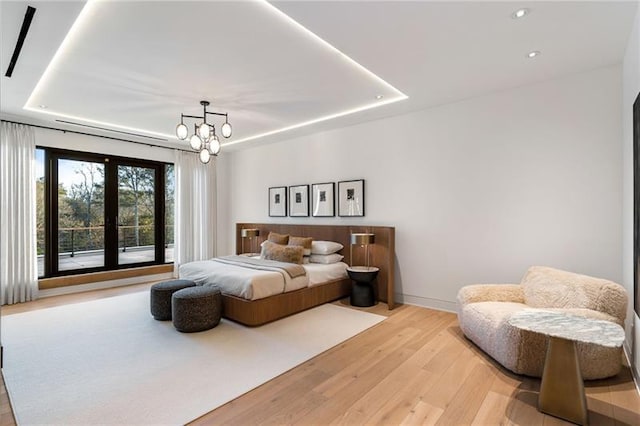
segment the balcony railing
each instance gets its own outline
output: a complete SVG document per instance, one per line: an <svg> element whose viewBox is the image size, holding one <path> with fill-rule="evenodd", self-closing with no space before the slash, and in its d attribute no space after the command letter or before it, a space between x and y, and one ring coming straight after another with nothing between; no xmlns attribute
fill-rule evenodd
<svg viewBox="0 0 640 426"><path fill-rule="evenodd" d="M67 255L70 257L74 257L78 251L84 253L99 251L103 251L104 247L104 226L90 226L86 227L70 227L58 229L58 248L59 256Z"/></svg>
<svg viewBox="0 0 640 426"><path fill-rule="evenodd" d="M65 270L104 266L104 226L88 226L86 227L67 227L58 229L58 270ZM153 261L155 257L155 250L154 243L155 237L154 225L120 225L118 229L118 264L136 263L143 261ZM174 225L165 225L165 261L173 261ZM37 231L38 253L38 270L39 276L44 276L44 229L38 227Z"/></svg>

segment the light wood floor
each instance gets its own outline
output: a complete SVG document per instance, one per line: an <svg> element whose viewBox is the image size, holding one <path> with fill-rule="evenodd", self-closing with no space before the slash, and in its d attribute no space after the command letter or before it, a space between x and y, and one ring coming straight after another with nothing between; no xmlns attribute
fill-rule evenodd
<svg viewBox="0 0 640 426"><path fill-rule="evenodd" d="M536 408L540 380L512 374L495 363L462 335L454 314L405 305L388 312L383 304L365 310L389 316L387 320L194 421L193 425L225 424L240 425L267 424L372 424L507 425L556 425L569 424L553 417L541 414ZM619 375L611 379L586 382L591 425L640 425L640 398L634 386L629 369L626 365ZM127 293L147 290L149 284L43 299L25 304L2 307L2 316L11 314ZM0 390L0 426L14 424L3 381ZM346 301L335 302L346 306Z"/></svg>

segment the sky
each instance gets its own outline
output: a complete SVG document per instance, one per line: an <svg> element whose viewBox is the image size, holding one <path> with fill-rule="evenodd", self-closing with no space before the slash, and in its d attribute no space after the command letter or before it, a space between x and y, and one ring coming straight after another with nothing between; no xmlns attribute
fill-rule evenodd
<svg viewBox="0 0 640 426"><path fill-rule="evenodd" d="M84 182L81 174L74 172L85 162L81 161L61 159L60 158L58 170L59 181L68 191L73 184ZM44 176L44 149L36 149L35 160L35 166L36 180Z"/></svg>
<svg viewBox="0 0 640 426"><path fill-rule="evenodd" d="M58 176L58 180L68 191L73 184L80 183L84 180L81 174L74 172L82 165L83 161L67 160L59 159ZM35 157L36 163L36 180L44 176L44 150L40 149L36 149L36 153Z"/></svg>

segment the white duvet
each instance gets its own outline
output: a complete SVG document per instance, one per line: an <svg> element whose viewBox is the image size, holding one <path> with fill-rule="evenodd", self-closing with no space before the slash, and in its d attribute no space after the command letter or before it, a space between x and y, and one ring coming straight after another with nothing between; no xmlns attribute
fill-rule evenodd
<svg viewBox="0 0 640 426"><path fill-rule="evenodd" d="M328 281L347 277L346 270L347 265L342 262L330 265L310 264L302 265L308 273L304 276L292 278L281 272L258 270L241 266L226 264L213 260L190 262L179 267L179 278L192 280L199 285L217 285L223 293L243 298L249 300L255 300L286 292L292 291L309 286L314 286Z"/></svg>

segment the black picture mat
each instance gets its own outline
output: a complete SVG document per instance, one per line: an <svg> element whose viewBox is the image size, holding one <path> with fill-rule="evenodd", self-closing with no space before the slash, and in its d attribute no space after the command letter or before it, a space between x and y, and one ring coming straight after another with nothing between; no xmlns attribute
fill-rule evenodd
<svg viewBox="0 0 640 426"><path fill-rule="evenodd" d="M634 172L634 249L633 257L634 277L634 309L637 315L640 316L640 261L639 257L640 253L640 162L639 156L640 154L640 92L633 105L633 158L634 164L633 168Z"/></svg>

